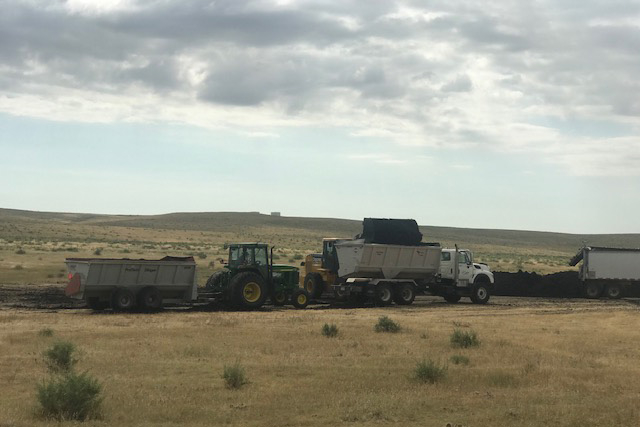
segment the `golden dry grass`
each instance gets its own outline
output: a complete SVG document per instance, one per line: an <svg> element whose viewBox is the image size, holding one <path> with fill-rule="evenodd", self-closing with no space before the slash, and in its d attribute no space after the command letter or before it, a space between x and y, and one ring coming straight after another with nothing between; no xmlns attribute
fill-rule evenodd
<svg viewBox="0 0 640 427"><path fill-rule="evenodd" d="M281 309L261 312L185 312L176 310L153 314L94 314L86 310L68 310L55 313L40 311L0 311L0 426L47 425L33 416L36 383L46 375L40 354L53 340L62 338L75 342L82 351L79 367L100 379L105 388L104 419L85 425L233 425L242 426L407 425L522 426L640 426L640 411L637 404L640 388L638 309L633 303L598 301L487 305L442 305L433 301L408 307L314 310ZM444 363L457 354L469 357L469 366L449 363L446 380L433 385L417 383L410 378L416 363L426 357ZM238 361L245 367L249 384L238 390L228 390L221 377L223 366ZM448 339L455 328L476 330L482 343L478 348L453 349ZM403 326L398 334L375 333L374 325L385 314ZM320 333L324 323L335 323L340 331L338 338L328 339ZM54 330L53 338L38 334L44 327Z"/></svg>

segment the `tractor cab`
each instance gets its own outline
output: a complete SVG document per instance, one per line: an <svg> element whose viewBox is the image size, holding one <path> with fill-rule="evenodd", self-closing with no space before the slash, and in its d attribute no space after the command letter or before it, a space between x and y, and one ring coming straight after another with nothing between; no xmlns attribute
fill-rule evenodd
<svg viewBox="0 0 640 427"><path fill-rule="evenodd" d="M262 278L266 279L270 278L272 265L269 261L268 248L267 244L255 243L238 243L229 245L228 244L229 254L227 268L231 270L252 270L259 274Z"/></svg>

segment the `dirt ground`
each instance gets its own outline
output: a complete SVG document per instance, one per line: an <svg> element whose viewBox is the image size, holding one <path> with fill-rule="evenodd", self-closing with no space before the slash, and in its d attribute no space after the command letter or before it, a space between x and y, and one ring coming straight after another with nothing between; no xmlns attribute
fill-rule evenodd
<svg viewBox="0 0 640 427"><path fill-rule="evenodd" d="M577 312L611 310L625 310L640 308L640 298L627 298L619 300L609 300L605 299L593 300L578 298L522 297L508 296L492 296L487 306L493 309L526 308L540 309L541 313L556 312ZM65 297L63 285L0 285L0 310L24 309L53 311L75 309L86 309L84 302ZM439 297L425 296L418 296L413 305L421 307L443 308L452 306ZM351 308L353 307L328 302L327 303L310 305L307 309L312 310ZM192 311L209 311L213 309L225 309L217 307L197 305L193 307L186 306L166 308L165 311L172 311L188 309ZM458 305L464 307L474 307L481 310L486 308L482 306L474 306L468 299L463 298ZM270 312L274 308L267 305L262 309Z"/></svg>

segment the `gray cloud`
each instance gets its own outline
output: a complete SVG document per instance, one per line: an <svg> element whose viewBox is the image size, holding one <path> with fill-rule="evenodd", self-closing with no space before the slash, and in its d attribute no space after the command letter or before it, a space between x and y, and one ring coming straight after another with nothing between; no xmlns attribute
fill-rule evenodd
<svg viewBox="0 0 640 427"><path fill-rule="evenodd" d="M570 117L586 120L594 116L613 123L633 121L629 129L640 129L637 73L640 68L640 4L632 1L603 2L589 1L523 3L507 1L486 3L433 1L364 2L352 0L330 2L305 0L281 6L269 1L234 0L140 1L112 10L74 10L65 2L9 2L0 16L0 86L7 97L37 96L55 103L69 90L82 91L98 104L102 96L121 97L124 102L136 103L145 96L158 97L189 108L202 104L211 108L238 107L261 108L265 114L307 116L325 123L348 121L354 127L369 128L372 122L395 135L398 129L414 129L401 138L506 146L516 137L493 130L514 128L513 123L537 123L543 116ZM563 129L540 130L550 139L563 134ZM29 107L21 113L12 102L11 114L32 114ZM542 143L538 136L530 140L536 147ZM142 105L141 112L153 106Z"/></svg>

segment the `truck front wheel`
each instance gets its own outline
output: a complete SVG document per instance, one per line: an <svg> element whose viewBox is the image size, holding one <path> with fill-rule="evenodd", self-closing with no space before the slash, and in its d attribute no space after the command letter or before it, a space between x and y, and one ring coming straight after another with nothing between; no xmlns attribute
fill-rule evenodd
<svg viewBox="0 0 640 427"><path fill-rule="evenodd" d="M387 283L382 283L377 285L374 291L374 297L376 304L384 306L390 305L393 300L393 293L391 287Z"/></svg>
<svg viewBox="0 0 640 427"><path fill-rule="evenodd" d="M264 303L268 295L266 283L260 275L252 272L242 272L244 273L239 273L231 280L231 300L234 305L239 308L244 308L253 309L261 307Z"/></svg>
<svg viewBox="0 0 640 427"><path fill-rule="evenodd" d="M324 285L321 275L317 273L310 273L305 276L304 283L304 288L307 292L312 298L318 298L322 295L323 291Z"/></svg>
<svg viewBox="0 0 640 427"><path fill-rule="evenodd" d="M413 285L406 283L404 284L400 284L397 288L394 294L394 301L399 305L408 305L412 304L415 298L415 289Z"/></svg>
<svg viewBox="0 0 640 427"><path fill-rule="evenodd" d="M474 285L472 292L471 297L472 302L476 304L485 304L489 301L490 295L489 289L486 284L482 283L477 283L479 284Z"/></svg>

